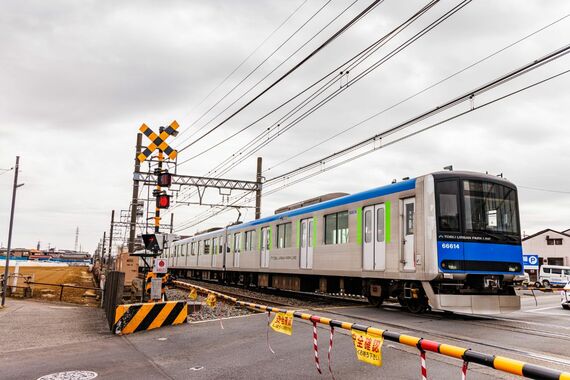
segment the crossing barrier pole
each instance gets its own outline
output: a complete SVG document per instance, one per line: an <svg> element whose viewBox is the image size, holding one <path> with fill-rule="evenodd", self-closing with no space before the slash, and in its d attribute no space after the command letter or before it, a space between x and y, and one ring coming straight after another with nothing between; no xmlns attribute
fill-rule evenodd
<svg viewBox="0 0 570 380"><path fill-rule="evenodd" d="M220 298L233 303L238 306L265 313L274 312L290 313L296 318L312 322L314 327L318 323L347 330L357 330L382 337L386 340L417 348L425 352L432 352L463 361L466 370L466 363L474 363L507 373L533 379L556 380L570 380L570 373L552 369L500 356L491 355L452 345L437 342L425 339L361 324L341 321L297 311L291 311L274 307L241 301L237 299L209 289L179 281L174 281L175 285L187 289L192 288L203 293L212 293Z"/></svg>

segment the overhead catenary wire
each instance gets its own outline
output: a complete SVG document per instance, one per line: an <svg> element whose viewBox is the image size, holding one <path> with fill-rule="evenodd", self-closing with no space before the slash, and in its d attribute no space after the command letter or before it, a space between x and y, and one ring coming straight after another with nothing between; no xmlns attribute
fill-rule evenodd
<svg viewBox="0 0 570 380"><path fill-rule="evenodd" d="M424 6L408 19L373 43L340 66L322 78L325 78L336 72L340 69L346 70L346 65L348 65L362 57L371 54L381 46L399 33L426 12L437 3L437 0L433 0ZM280 119L280 121L286 120L289 115L290 115L300 107L309 102L317 95L319 95L323 88L323 86L311 94L304 102L297 106ZM232 155L220 164L208 172L206 175L214 173L229 160L232 160ZM188 199L197 192L194 190L185 195L183 199ZM335 81L337 80L334 76L325 84L325 88ZM318 82L318 81L303 91L303 92L312 87ZM173 208L179 207L182 203L178 203ZM246 129L253 124L253 123L245 127ZM228 171L226 169L222 174ZM183 163L190 159L182 162ZM256 122L260 120L259 118ZM245 147L240 148L244 149Z"/></svg>
<svg viewBox="0 0 570 380"><path fill-rule="evenodd" d="M287 158L282 160L263 171L266 173L285 163L290 161L348 132L387 112L404 103L432 89L466 71L486 61L512 47L549 28L569 17L570 13L562 17L507 45L457 71L452 74L445 77L415 93L354 124L315 144Z"/></svg>
<svg viewBox="0 0 570 380"><path fill-rule="evenodd" d="M329 26L333 23L351 8L355 4L359 1L358 0L354 0L336 16L294 51L263 77L250 87L237 98L214 116L202 127L200 129L208 125L237 103L256 88L276 71L280 68L292 58L301 50L313 40L320 34ZM239 82L237 86L244 82Z"/></svg>
<svg viewBox="0 0 570 380"><path fill-rule="evenodd" d="M377 147L375 146L371 149L349 158L326 168L323 168L319 171L305 176L264 193L267 196L320 174L333 169L371 153L377 150L396 143L451 121L475 111L483 108L540 85L569 73L570 69L568 69L558 73L503 95L477 106L427 126L419 130L413 132ZM225 207L213 213L207 218L202 218L201 222L220 214L222 212L227 211L230 207ZM237 200L234 204L245 197L245 195ZM500 80L491 82L499 83ZM504 80L501 84L505 84Z"/></svg>
<svg viewBox="0 0 570 380"><path fill-rule="evenodd" d="M472 1L470 0L465 0L459 4L420 31L369 67L365 71L348 82L346 86L341 87L330 94L288 124L283 126L278 123L279 128L277 132L263 140L261 138L268 136L269 132L264 130L252 143L260 142L256 145L249 144L250 150L245 154L239 152L240 158L222 173L226 172L239 164L259 150L273 141L285 132L296 125L344 91L356 82L362 79L371 72L409 46L418 39L464 7ZM419 17L422 13L418 13L413 17ZM424 12L428 9L423 8L420 12Z"/></svg>
<svg viewBox="0 0 570 380"><path fill-rule="evenodd" d="M290 111L273 124L273 127L280 124L301 108L311 102L315 96L321 94L323 90L328 88L338 80L339 76L339 71L347 71L347 68L354 68L353 62L361 61L363 57L367 57L403 30L419 17L436 4L439 0L433 0L427 4L405 21L342 64L336 67L321 78L309 86L299 93L264 115L221 141L189 158L179 163L181 165L204 154L210 150L223 144L278 110L308 91L324 80L330 78L328 81L312 93L305 100ZM269 132L266 130L242 147L235 153L227 158L220 164L210 170L207 174L214 173L228 161L232 159L249 146L265 136Z"/></svg>
<svg viewBox="0 0 570 380"><path fill-rule="evenodd" d="M565 55L570 52L570 45L566 45L546 55L502 76L475 89L453 99L440 106L434 108L398 125L372 137L364 140L332 154L270 179L266 181L266 183L289 177L297 173L305 171L337 156L346 154L370 142L387 136L436 114L448 109L460 103L467 101L473 97L479 95L548 63Z"/></svg>
<svg viewBox="0 0 570 380"><path fill-rule="evenodd" d="M200 106L216 91L224 84L228 81L228 79L240 69L257 51L287 23L307 2L309 0L304 0L268 35L258 46L245 58L216 86L204 97L196 105L192 106L189 112L191 113L194 109ZM181 132L178 137L180 137L190 129L198 120L197 120Z"/></svg>
<svg viewBox="0 0 570 380"><path fill-rule="evenodd" d="M290 75L333 41L345 31L353 25L383 0L374 0L369 6L352 19L339 30L326 40L309 54L285 73L263 90L235 111L195 140L177 151L180 153L200 141L219 128L253 103Z"/></svg>
<svg viewBox="0 0 570 380"><path fill-rule="evenodd" d="M192 123L190 127L193 126L205 117L205 116L230 95L262 66L296 35L318 15L324 8L330 4L332 0L328 0L302 24L279 45L255 67L243 78L236 84L231 89L204 112L203 112L199 118ZM181 143L182 144L187 141L217 118L222 113L218 113L215 117L207 122ZM179 150L184 150L185 148Z"/></svg>

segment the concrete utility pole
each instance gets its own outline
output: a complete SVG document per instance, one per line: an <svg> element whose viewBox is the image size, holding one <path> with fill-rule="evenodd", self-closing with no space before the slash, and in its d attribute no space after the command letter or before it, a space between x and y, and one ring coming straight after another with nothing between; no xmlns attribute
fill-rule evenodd
<svg viewBox="0 0 570 380"><path fill-rule="evenodd" d="M257 160L256 181L258 185L258 187L256 191L256 198L255 213L255 220L260 219L261 213L261 198L262 176L262 157L258 157Z"/></svg>
<svg viewBox="0 0 570 380"><path fill-rule="evenodd" d="M114 220L115 210L112 210L111 219L110 229L109 240L109 258L111 258L112 248L113 236ZM109 269L110 262L109 264L108 262L107 268Z"/></svg>
<svg viewBox="0 0 570 380"><path fill-rule="evenodd" d="M9 225L9 229L7 250L5 263L4 278L3 284L1 306L4 307L5 303L6 294L8 281L9 269L9 261L11 253L11 248L13 227L14 213L15 209L16 191L18 187L23 186L23 184L18 184L19 158L17 155L16 160L13 187L11 209Z"/></svg>
<svg viewBox="0 0 570 380"><path fill-rule="evenodd" d="M128 245L128 250L129 254L133 254L134 250L136 234L137 210L138 198L139 186L139 182L135 178L133 181L133 188L131 204L131 212L130 229ZM137 133L136 148L135 161L134 172L136 173L140 172L140 162L138 157L141 152L142 140L142 133Z"/></svg>

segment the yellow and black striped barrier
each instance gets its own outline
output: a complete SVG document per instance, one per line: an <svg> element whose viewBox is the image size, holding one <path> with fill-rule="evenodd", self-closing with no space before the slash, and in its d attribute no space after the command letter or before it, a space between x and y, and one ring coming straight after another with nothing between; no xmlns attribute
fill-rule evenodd
<svg viewBox="0 0 570 380"><path fill-rule="evenodd" d="M478 364L508 373L534 379L557 380L570 380L570 373L556 370L500 356L491 355L452 345L444 344L425 339L356 323L345 322L306 313L240 301L235 298L202 287L179 281L174 281L175 285L182 288L192 288L202 293L210 293L233 303L238 306L262 312L290 313L297 318L351 331L356 330L382 337L386 340L417 348L421 351L431 352L462 360L465 362Z"/></svg>
<svg viewBox="0 0 570 380"><path fill-rule="evenodd" d="M112 328L113 333L122 335L140 331L149 330L165 326L181 324L187 322L188 310L186 301L171 301L167 302L129 304L117 306L115 313L115 321Z"/></svg>

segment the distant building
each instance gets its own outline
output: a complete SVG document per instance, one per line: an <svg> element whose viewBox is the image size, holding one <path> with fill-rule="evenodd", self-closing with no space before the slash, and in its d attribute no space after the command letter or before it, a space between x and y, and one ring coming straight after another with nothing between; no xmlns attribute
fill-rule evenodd
<svg viewBox="0 0 570 380"><path fill-rule="evenodd" d="M550 229L546 229L526 237L522 239L523 253L528 255L535 254L539 254L539 265L547 264L550 265L559 265L570 266L570 229L560 232Z"/></svg>

